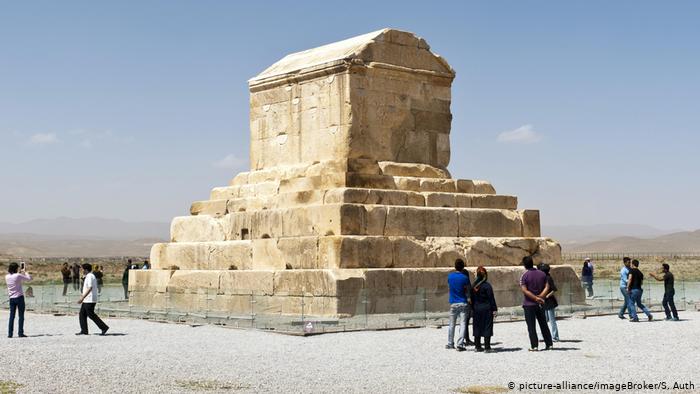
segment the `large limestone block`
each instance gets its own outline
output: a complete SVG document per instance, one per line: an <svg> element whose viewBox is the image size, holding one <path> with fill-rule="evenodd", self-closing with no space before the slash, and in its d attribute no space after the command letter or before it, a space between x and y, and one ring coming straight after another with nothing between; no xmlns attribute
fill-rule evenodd
<svg viewBox="0 0 700 394"><path fill-rule="evenodd" d="M384 231L384 235L391 236L405 236L407 235L420 237L431 236L457 236L459 232L459 222L457 210L440 208L429 208L397 207L391 206L387 208L387 217ZM381 235L379 234L370 234L373 235Z"/></svg>
<svg viewBox="0 0 700 394"><path fill-rule="evenodd" d="M508 209L513 210L517 208L517 198L513 196L499 195L466 194L452 193L429 192L425 194L426 206L435 207L479 208L502 209Z"/></svg>
<svg viewBox="0 0 700 394"><path fill-rule="evenodd" d="M277 196L270 208L273 209L277 209L301 206L310 205L319 205L324 203L324 197L327 190L319 189L317 190L310 190L287 193L283 193Z"/></svg>
<svg viewBox="0 0 700 394"><path fill-rule="evenodd" d="M401 286L402 294L415 294L421 290L428 290L429 292L444 291L449 290L447 282L447 275L452 271L448 268L438 269L424 269L419 268L415 269L405 269L402 273L402 284ZM473 278L473 273L471 277Z"/></svg>
<svg viewBox="0 0 700 394"><path fill-rule="evenodd" d="M240 192L241 187L246 185L234 185L236 186L231 186L217 187L213 188L210 193L210 200L227 200L239 198L241 197Z"/></svg>
<svg viewBox="0 0 700 394"><path fill-rule="evenodd" d="M347 172L360 174L373 175L381 175L382 173L381 169L377 161L375 160L363 158L349 158L347 161Z"/></svg>
<svg viewBox="0 0 700 394"><path fill-rule="evenodd" d="M538 210L523 210L519 211L523 225L523 237L540 237L540 215Z"/></svg>
<svg viewBox="0 0 700 394"><path fill-rule="evenodd" d="M174 271L168 270L129 270L129 291L147 291L145 290L164 293L166 290L171 277Z"/></svg>
<svg viewBox="0 0 700 394"><path fill-rule="evenodd" d="M327 204L344 203L357 204L392 205L425 206L425 199L420 193L395 190L372 189L362 188L338 188L329 190L325 193L324 202Z"/></svg>
<svg viewBox="0 0 700 394"><path fill-rule="evenodd" d="M241 291L241 294L218 294L214 297L209 297L206 301L207 312L212 312L217 315L221 314L230 316L253 317L260 313L260 309L257 305L258 301L270 297L247 292ZM194 295L183 295L178 298L182 299L188 296L191 298ZM201 309L199 312L202 313Z"/></svg>
<svg viewBox="0 0 700 394"><path fill-rule="evenodd" d="M204 216L195 216L177 217L173 219L170 229L171 237L171 242L193 242L216 241L225 241L227 232L225 225L227 221L223 219L219 219L206 215Z"/></svg>
<svg viewBox="0 0 700 394"><path fill-rule="evenodd" d="M227 213L231 213L251 211L271 208L269 207L270 202L269 199L256 197L247 197L245 198L236 198L227 200Z"/></svg>
<svg viewBox="0 0 700 394"><path fill-rule="evenodd" d="M284 233L283 222L284 213L297 210L295 207L290 209L280 210L267 210L255 211L250 213L250 229L251 239L272 238L282 237Z"/></svg>
<svg viewBox="0 0 700 394"><path fill-rule="evenodd" d="M566 265L560 265L556 266L552 266L550 272L558 289L556 296L560 304L585 304L585 294L580 284L579 278L576 274L578 268L577 266L575 271L573 267Z"/></svg>
<svg viewBox="0 0 700 394"><path fill-rule="evenodd" d="M472 180L459 179L455 180L457 192L461 193L478 194L496 194L495 189L492 184L486 181L480 180Z"/></svg>
<svg viewBox="0 0 700 394"><path fill-rule="evenodd" d="M208 215L218 217L225 215L227 212L227 200L209 200L205 201L200 201L192 203L190 210L191 215Z"/></svg>
<svg viewBox="0 0 700 394"><path fill-rule="evenodd" d="M341 272L330 270L286 270L284 271L276 271L274 277L274 294L279 295L300 296L303 294L308 294L316 296L341 296L345 294L355 294L362 288L363 280L353 275L353 270L348 270L348 272Z"/></svg>
<svg viewBox="0 0 700 394"><path fill-rule="evenodd" d="M458 207L456 198L457 194L453 193L424 193L425 197L426 206L433 207ZM471 208L471 202L469 205Z"/></svg>
<svg viewBox="0 0 700 394"><path fill-rule="evenodd" d="M204 315L213 312L211 307L216 297L216 290L212 289L191 289L191 290L180 292L168 292L167 303L169 309L175 310L180 312L195 313Z"/></svg>
<svg viewBox="0 0 700 394"><path fill-rule="evenodd" d="M172 293L199 292L204 292L208 294L216 294L219 288L220 276L222 271L202 270L175 270L168 283L167 292Z"/></svg>
<svg viewBox="0 0 700 394"><path fill-rule="evenodd" d="M459 237L475 237L479 236L486 237L518 237L522 236L522 221L520 215L516 212L508 210L482 209L459 209Z"/></svg>
<svg viewBox="0 0 700 394"><path fill-rule="evenodd" d="M252 253L253 269L272 270L285 270L285 257L277 247L277 238L270 238L268 239L256 239L252 241Z"/></svg>
<svg viewBox="0 0 700 394"><path fill-rule="evenodd" d="M284 259L285 267L291 267L291 269L318 269L318 237L313 236L311 237L306 237L284 238L279 239L277 243L277 247L285 257Z"/></svg>
<svg viewBox="0 0 700 394"><path fill-rule="evenodd" d="M393 248L393 268L400 268L427 267L434 267L436 264L436 259L434 254L430 253L429 244L427 244L423 241L410 237L391 237Z"/></svg>
<svg viewBox="0 0 700 394"><path fill-rule="evenodd" d="M226 222L225 227L227 229L226 238L228 240L246 240L251 239L252 217L252 213L244 211L242 212L235 212L227 214L222 220Z"/></svg>
<svg viewBox="0 0 700 394"><path fill-rule="evenodd" d="M561 260L561 250L558 244L550 239L542 238L507 238L463 237L459 238L443 237L428 237L424 241L414 240L414 242L421 244L428 256L429 266L452 267L457 258L464 260L467 266L518 266L524 256L534 255L537 262L544 261L550 264L559 264Z"/></svg>
<svg viewBox="0 0 700 394"><path fill-rule="evenodd" d="M293 238L269 239L257 239L252 241L253 245L253 269L271 269L275 270L296 269L314 269L318 268L318 237L295 237Z"/></svg>
<svg viewBox="0 0 700 394"><path fill-rule="evenodd" d="M183 270L195 270L204 269L217 270L240 269L252 269L251 258L251 241L221 241L219 242L194 242L172 243L157 243L151 249L150 260L154 269L168 269L175 266Z"/></svg>
<svg viewBox="0 0 700 394"><path fill-rule="evenodd" d="M323 235L348 234L357 231L358 225L354 219L356 216L356 212L360 210L360 206L356 206L333 204L327 205L312 205L304 207L299 207L282 210L282 216L283 236L287 237L300 236ZM347 213L348 210L353 210L352 213Z"/></svg>
<svg viewBox="0 0 700 394"><path fill-rule="evenodd" d="M323 175L285 179L281 181L280 180L279 193L285 193L305 191L329 189L344 186L345 182L345 177L343 173L328 173Z"/></svg>
<svg viewBox="0 0 700 394"><path fill-rule="evenodd" d="M238 294L248 294L263 295L269 295L273 294L274 286L274 271L269 270L239 271L224 271L220 273L220 279L219 292L223 294L235 295Z"/></svg>
<svg viewBox="0 0 700 394"><path fill-rule="evenodd" d="M329 237L321 237L318 241L318 249L319 267L324 268L385 268L393 266L393 245L390 239L383 237L347 236L333 236Z"/></svg>
<svg viewBox="0 0 700 394"><path fill-rule="evenodd" d="M129 291L129 306L135 312L139 310L166 310L169 306L169 295L164 292L154 292L153 289L148 289L144 290Z"/></svg>
<svg viewBox="0 0 700 394"><path fill-rule="evenodd" d="M372 174L354 173L348 173L346 176L346 186L354 188L383 189L397 189L396 177Z"/></svg>
<svg viewBox="0 0 700 394"><path fill-rule="evenodd" d="M513 210L517 208L517 197L513 196L503 195L472 195L471 198L471 207L474 208L506 209L510 209Z"/></svg>

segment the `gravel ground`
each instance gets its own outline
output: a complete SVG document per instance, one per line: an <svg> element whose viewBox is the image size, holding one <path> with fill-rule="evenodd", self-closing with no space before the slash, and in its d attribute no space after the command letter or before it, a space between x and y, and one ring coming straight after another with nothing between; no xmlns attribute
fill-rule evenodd
<svg viewBox="0 0 700 394"><path fill-rule="evenodd" d="M26 315L26 338L0 338L3 372L0 388L13 382L21 384L17 392L84 392L161 393L202 391L215 392L315 392L319 393L376 392L452 392L456 390L479 392L478 386L506 389L509 382L521 383L600 382L621 384L627 382L643 383L666 382L671 389L674 382L695 384L694 392L700 391L700 342L700 312L682 312L680 322L659 321L631 323L612 316L559 321L561 342L557 343L554 351L529 353L525 322L502 323L495 326L496 352L491 354L445 350L447 329L425 328L390 331L329 334L305 338L258 331L239 330L215 326L193 326L123 319L105 319L111 328L108 336L74 336L78 329L77 316ZM1 310L0 318L5 325L9 314ZM90 330L98 332L90 321Z"/></svg>

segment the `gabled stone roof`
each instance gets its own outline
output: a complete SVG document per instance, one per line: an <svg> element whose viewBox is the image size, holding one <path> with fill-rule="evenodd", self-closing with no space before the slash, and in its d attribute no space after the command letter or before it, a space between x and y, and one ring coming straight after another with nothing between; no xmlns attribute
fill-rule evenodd
<svg viewBox="0 0 700 394"><path fill-rule="evenodd" d="M299 76L306 73L345 64L356 63L382 63L414 70L425 71L448 77L454 77L454 71L442 57L430 51L429 45L421 38L412 33L398 30L385 28L380 30L304 51L293 53L286 56L266 69L258 75L248 81L251 86L293 76Z"/></svg>

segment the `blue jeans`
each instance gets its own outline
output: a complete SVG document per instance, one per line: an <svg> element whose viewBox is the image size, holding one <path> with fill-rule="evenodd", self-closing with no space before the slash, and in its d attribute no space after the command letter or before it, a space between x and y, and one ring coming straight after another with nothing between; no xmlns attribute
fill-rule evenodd
<svg viewBox="0 0 700 394"><path fill-rule="evenodd" d="M647 307L642 304L642 299L643 289L631 289L630 294L630 299L628 307L629 312L630 316L633 320L638 319L636 307L639 307L648 317L652 316L650 312Z"/></svg>
<svg viewBox="0 0 700 394"><path fill-rule="evenodd" d="M593 278L591 277L582 277L582 286L587 292L587 296L589 297L593 297L594 293L593 288Z"/></svg>
<svg viewBox="0 0 700 394"><path fill-rule="evenodd" d="M450 305L449 323L448 336L448 346L454 346L454 337L457 319L459 318L460 322L460 331L457 343L457 346L464 346L467 335L467 327L468 315L470 312L466 303L454 303Z"/></svg>
<svg viewBox="0 0 700 394"><path fill-rule="evenodd" d="M629 308L628 307L629 301L630 303L629 295L627 291L626 287L620 287L620 291L623 297L624 301L619 311L618 316L623 317L625 313Z"/></svg>
<svg viewBox="0 0 700 394"><path fill-rule="evenodd" d="M9 302L10 310L9 322L8 333L8 337L12 337L13 335L14 322L17 310L19 311L18 326L18 333L20 336L24 335L24 322L25 302L24 295L16 298L10 298Z"/></svg>
<svg viewBox="0 0 700 394"><path fill-rule="evenodd" d="M673 299L675 294L675 289L664 293L662 304L665 312L667 320L671 318L671 312L674 318L678 319L678 313Z"/></svg>
<svg viewBox="0 0 700 394"><path fill-rule="evenodd" d="M555 307L551 309L545 309L545 314L547 319L550 324L551 329L551 333L552 339L557 341L559 340L558 329L556 319Z"/></svg>

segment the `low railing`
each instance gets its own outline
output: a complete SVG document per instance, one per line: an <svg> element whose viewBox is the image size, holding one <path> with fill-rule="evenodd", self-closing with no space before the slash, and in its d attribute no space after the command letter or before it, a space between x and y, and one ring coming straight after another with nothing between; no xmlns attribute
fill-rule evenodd
<svg viewBox="0 0 700 394"><path fill-rule="evenodd" d="M272 300L270 296L254 291L237 291L238 301L237 312L233 313L222 310L221 295L211 289L191 289L187 294L197 300L185 309L179 308L168 293L164 293L162 305L155 307L144 307L131 304L124 298L122 286L107 286L103 288L97 312L105 318L131 318L175 322L215 324L244 328L261 329L300 335L306 335L329 332L390 329L446 325L449 319L446 295L418 288L401 308L402 313L372 313L377 310L386 310L386 302L401 302L403 296L399 292L395 294L390 292L381 297L362 291L357 299L350 316L326 317L313 314L313 308L319 300L308 293L287 294L284 309L290 311L290 304L295 313L285 313L278 300ZM588 297L582 305L574 303L576 293L581 291L569 285L563 286L557 294L559 305L556 313L561 317L570 317L579 315L592 316L617 313L624 301L617 282L612 280L597 280L593 287L593 297ZM69 288L64 296L62 285L46 285L27 288L26 303L28 310L44 313L63 314L77 314L80 307L76 302L79 291ZM695 309L696 302L700 299L700 283L677 280L675 286L675 302L678 310ZM643 300L654 313L656 318L665 318L661 305L664 292L663 283L647 281L644 288ZM518 320L522 319L522 307L499 308L498 322ZM5 299L0 306L6 309L9 303Z"/></svg>

